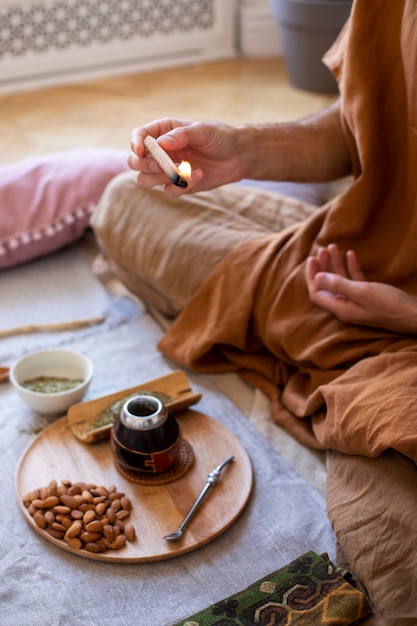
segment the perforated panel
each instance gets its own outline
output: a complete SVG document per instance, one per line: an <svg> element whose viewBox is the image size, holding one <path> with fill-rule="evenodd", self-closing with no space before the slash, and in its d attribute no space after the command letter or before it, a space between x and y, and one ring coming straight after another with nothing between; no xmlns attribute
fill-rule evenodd
<svg viewBox="0 0 417 626"><path fill-rule="evenodd" d="M40 53L53 49L61 50L75 46L90 46L94 43L104 44L113 41L125 41L140 37L147 38L181 32L204 32L215 27L215 11L214 0L129 0L61 0L55 3L40 3L0 8L0 55L16 57L28 53Z"/></svg>
<svg viewBox="0 0 417 626"><path fill-rule="evenodd" d="M56 80L63 81L62 72L72 75L75 71L102 72L118 73L115 66L128 64L137 67L151 67L183 63L189 58L215 58L234 55L234 0L77 0L21 1L5 4L0 4L0 85L30 80L41 80L49 75L56 74Z"/></svg>

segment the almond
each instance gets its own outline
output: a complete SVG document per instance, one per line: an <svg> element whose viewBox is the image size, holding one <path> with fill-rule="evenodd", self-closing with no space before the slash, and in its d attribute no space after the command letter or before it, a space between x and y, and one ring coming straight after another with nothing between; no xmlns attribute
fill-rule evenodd
<svg viewBox="0 0 417 626"><path fill-rule="evenodd" d="M86 525L96 519L96 513L94 509L93 509L85 512L83 518L83 523Z"/></svg>
<svg viewBox="0 0 417 626"><path fill-rule="evenodd" d="M65 536L67 538L73 538L78 536L81 532L83 528L83 525L81 521L73 521L71 525L66 531Z"/></svg>
<svg viewBox="0 0 417 626"><path fill-rule="evenodd" d="M93 542L100 538L100 533L84 531L82 531L79 536L82 541L86 543Z"/></svg>
<svg viewBox="0 0 417 626"><path fill-rule="evenodd" d="M93 496L105 496L107 497L109 495L107 489L101 486L100 487L96 487L91 489L90 490Z"/></svg>
<svg viewBox="0 0 417 626"><path fill-rule="evenodd" d="M96 542L87 542L84 547L87 551L94 553L98 553L103 551L103 548L95 543Z"/></svg>
<svg viewBox="0 0 417 626"><path fill-rule="evenodd" d="M31 502L28 508L30 515L34 516L35 514L39 509Z"/></svg>
<svg viewBox="0 0 417 626"><path fill-rule="evenodd" d="M115 491L110 494L109 493L109 497L110 501L113 501L117 499L119 500L126 495L124 493Z"/></svg>
<svg viewBox="0 0 417 626"><path fill-rule="evenodd" d="M118 550L125 546L126 542L126 536L120 533L112 543L111 545L111 549L114 550Z"/></svg>
<svg viewBox="0 0 417 626"><path fill-rule="evenodd" d="M116 535L113 526L108 524L103 527L103 533L106 539L108 539L111 543L116 537Z"/></svg>
<svg viewBox="0 0 417 626"><path fill-rule="evenodd" d="M102 533L103 531L103 525L101 521L97 520L93 520L85 526L85 528L87 532L96 533Z"/></svg>
<svg viewBox="0 0 417 626"><path fill-rule="evenodd" d="M42 499L37 499L33 500L32 504L36 507L42 509L51 508L59 504L59 498L56 496L49 496Z"/></svg>
<svg viewBox="0 0 417 626"><path fill-rule="evenodd" d="M71 518L71 517L64 515L57 515L56 517L56 521L57 521L64 526L66 530L72 525L73 521Z"/></svg>
<svg viewBox="0 0 417 626"><path fill-rule="evenodd" d="M78 550L82 548L83 544L81 540L77 537L69 537L64 536L64 539L68 545L69 546L74 549Z"/></svg>
<svg viewBox="0 0 417 626"><path fill-rule="evenodd" d="M101 552L105 552L108 548L108 547L102 537L94 542L100 549Z"/></svg>
<svg viewBox="0 0 417 626"><path fill-rule="evenodd" d="M76 509L79 507L79 503L77 499L71 495L65 494L60 497L60 504L61 504L72 509Z"/></svg>
<svg viewBox="0 0 417 626"><path fill-rule="evenodd" d="M47 492L48 496L54 495L55 497L57 494L57 481L55 480L51 480L47 488Z"/></svg>
<svg viewBox="0 0 417 626"><path fill-rule="evenodd" d="M129 511L131 510L132 506L130 499L124 496L120 499L122 509Z"/></svg>
<svg viewBox="0 0 417 626"><path fill-rule="evenodd" d="M65 534L66 530L65 526L57 522L53 522L50 527L52 529L61 532Z"/></svg>
<svg viewBox="0 0 417 626"><path fill-rule="evenodd" d="M136 534L135 530L132 524L127 524L125 527L125 535L127 539L127 540L131 542L135 540Z"/></svg>
<svg viewBox="0 0 417 626"><path fill-rule="evenodd" d="M79 510L83 512L89 511L93 511L95 510L95 506L94 503L83 502L79 507Z"/></svg>
<svg viewBox="0 0 417 626"><path fill-rule="evenodd" d="M86 488L82 493L82 498L84 502L93 502L93 496Z"/></svg>
<svg viewBox="0 0 417 626"><path fill-rule="evenodd" d="M57 505L52 508L53 512L56 514L66 515L71 513L71 508L67 506L61 505Z"/></svg>
<svg viewBox="0 0 417 626"><path fill-rule="evenodd" d="M102 536L100 540L107 550L111 549L111 541L110 541L104 536Z"/></svg>
<svg viewBox="0 0 417 626"><path fill-rule="evenodd" d="M94 505L96 505L103 502L107 500L107 496L101 495L102 496L98 496L94 497L92 501Z"/></svg>
<svg viewBox="0 0 417 626"><path fill-rule="evenodd" d="M61 531L56 530L52 528L49 527L45 530L52 536L58 539L63 539L65 533Z"/></svg>
<svg viewBox="0 0 417 626"><path fill-rule="evenodd" d="M104 515L108 507L108 504L105 502L101 502L97 504L96 503L95 510L98 516Z"/></svg>
<svg viewBox="0 0 417 626"><path fill-rule="evenodd" d="M37 512L33 517L34 520L36 524L39 528L44 529L48 526L47 522L41 512Z"/></svg>
<svg viewBox="0 0 417 626"><path fill-rule="evenodd" d="M111 508L116 512L120 510L121 506L121 500L118 498L111 501Z"/></svg>
<svg viewBox="0 0 417 626"><path fill-rule="evenodd" d="M52 510L47 510L45 513L45 519L50 526L53 522L54 522L56 517Z"/></svg>

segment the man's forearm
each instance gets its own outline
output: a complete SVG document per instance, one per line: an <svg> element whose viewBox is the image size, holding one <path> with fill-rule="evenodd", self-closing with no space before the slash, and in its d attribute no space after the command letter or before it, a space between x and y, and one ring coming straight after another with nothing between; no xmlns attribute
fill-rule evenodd
<svg viewBox="0 0 417 626"><path fill-rule="evenodd" d="M324 182L344 177L351 173L351 165L348 148L341 122L339 101L330 107L306 119L293 123L259 126L246 126L239 129L244 164L245 178L304 182Z"/></svg>

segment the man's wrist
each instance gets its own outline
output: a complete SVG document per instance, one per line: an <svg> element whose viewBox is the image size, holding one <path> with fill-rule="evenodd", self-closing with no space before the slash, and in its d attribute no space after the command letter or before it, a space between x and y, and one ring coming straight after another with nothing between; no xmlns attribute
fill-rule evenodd
<svg viewBox="0 0 417 626"><path fill-rule="evenodd" d="M247 125L238 127L238 148L239 152L242 156L242 169L244 178L263 180L284 180L288 175L281 166L283 153L285 153L285 138L287 134L286 126L274 125Z"/></svg>

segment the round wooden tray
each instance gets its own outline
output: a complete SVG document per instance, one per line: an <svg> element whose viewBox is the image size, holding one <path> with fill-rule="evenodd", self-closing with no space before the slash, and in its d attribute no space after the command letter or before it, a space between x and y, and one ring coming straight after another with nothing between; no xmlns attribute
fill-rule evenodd
<svg viewBox="0 0 417 626"><path fill-rule="evenodd" d="M114 466L109 440L93 444L84 444L73 436L65 416L49 426L32 442L24 453L17 468L15 484L17 497L22 511L30 525L46 539L63 549L85 558L109 562L143 562L166 560L194 550L213 540L233 524L247 503L252 489L253 477L251 461L245 449L233 433L220 423L200 412L193 410L186 410L178 416L184 438L191 444L195 457L194 463L186 475L173 482L161 485L143 485L126 480ZM75 550L38 527L23 503L23 496L36 488L46 486L54 478L58 483L66 479L74 483L80 481L107 486L114 484L131 499L133 506L129 520L136 529L136 541L127 543L121 550L95 554L84 550ZM191 506L205 483L208 475L223 459L234 454L235 460L226 467L218 484L211 489L204 502L191 521L183 537L179 542L169 543L163 539L164 535L176 529Z"/></svg>

